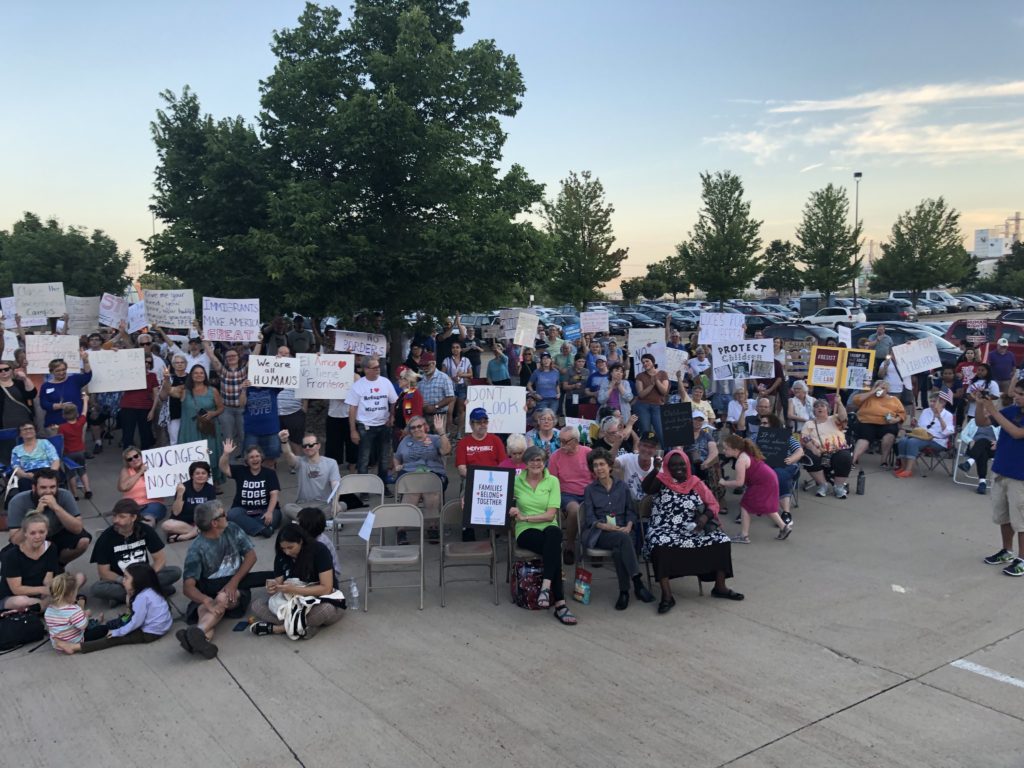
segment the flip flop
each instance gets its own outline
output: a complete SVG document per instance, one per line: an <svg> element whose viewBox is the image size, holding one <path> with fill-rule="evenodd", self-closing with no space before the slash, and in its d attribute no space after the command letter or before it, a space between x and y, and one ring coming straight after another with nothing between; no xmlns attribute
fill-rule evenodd
<svg viewBox="0 0 1024 768"><path fill-rule="evenodd" d="M545 609L550 608L550 589L541 589L538 594L537 603L538 608Z"/></svg>
<svg viewBox="0 0 1024 768"><path fill-rule="evenodd" d="M725 592L721 592L715 589L711 589L711 594L713 597L732 600L736 601L740 601L744 599L744 595L740 593L736 592L731 589Z"/></svg>
<svg viewBox="0 0 1024 768"><path fill-rule="evenodd" d="M576 625L578 622L576 617L572 613L567 605L563 604L555 609L554 616L558 621L564 625Z"/></svg>

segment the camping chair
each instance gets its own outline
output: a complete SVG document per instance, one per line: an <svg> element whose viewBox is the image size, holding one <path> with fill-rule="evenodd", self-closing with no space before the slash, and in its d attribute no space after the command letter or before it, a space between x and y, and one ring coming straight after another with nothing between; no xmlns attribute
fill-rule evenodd
<svg viewBox="0 0 1024 768"><path fill-rule="evenodd" d="M965 470L959 465L966 460L971 441L974 440L977 430L977 423L971 418L965 424L956 441L956 455L954 461L952 478L954 483L964 485L977 486L980 479L977 473L976 466L972 466L969 470ZM994 431L997 438L1001 428L995 425Z"/></svg>
<svg viewBox="0 0 1024 768"><path fill-rule="evenodd" d="M53 446L61 462L60 476L59 480L76 499L78 498L76 478L77 478L76 472L84 467L73 460L64 456L64 438L60 435L53 435L46 438Z"/></svg>
<svg viewBox="0 0 1024 768"><path fill-rule="evenodd" d="M955 443L956 437L955 435L947 439L947 444L945 448L940 450L929 445L923 448L915 460L915 464L921 467L920 477L926 477L928 472L934 472L937 467L941 467L946 472L947 476L952 476L954 470L951 464L958 459Z"/></svg>
<svg viewBox="0 0 1024 768"><path fill-rule="evenodd" d="M341 528L346 524L355 529L353 534L357 535L371 507L348 510L340 510L339 498L344 495L351 494L367 494L379 496L378 504L384 504L385 487L383 482L377 475L367 474L350 474L342 477L340 485L332 501L332 522L334 543L338 548Z"/></svg>
<svg viewBox="0 0 1024 768"><path fill-rule="evenodd" d="M389 528L419 528L419 546L389 545L371 544L372 536L366 542L366 564L365 569L366 595L363 604L363 612L368 611L369 593L373 591L372 575L374 567L380 572L407 570L409 566L419 566L419 609L423 611L424 583L424 542L422 514L418 507L408 504L382 504L374 508L373 530ZM379 588L405 588L417 586L413 584L388 585Z"/></svg>
<svg viewBox="0 0 1024 768"><path fill-rule="evenodd" d="M646 541L646 525L645 520L650 519L654 497L651 495L646 495L637 505L637 509L640 526L641 540ZM653 588L652 567L652 563L649 557L642 550L639 559L644 565L649 590ZM703 597L703 583L697 575L699 594Z"/></svg>
<svg viewBox="0 0 1024 768"><path fill-rule="evenodd" d="M440 530L440 572L441 606L445 607L446 569L455 567L476 566L488 566L490 583L494 585L494 604L499 605L498 585L496 579L496 550L495 535L493 527L489 529L489 536L487 541L462 542L461 537L463 514L461 501L457 499L446 503L441 509L439 526ZM453 532L453 541L446 535L446 529L450 526ZM473 581L480 580L466 578L452 581Z"/></svg>

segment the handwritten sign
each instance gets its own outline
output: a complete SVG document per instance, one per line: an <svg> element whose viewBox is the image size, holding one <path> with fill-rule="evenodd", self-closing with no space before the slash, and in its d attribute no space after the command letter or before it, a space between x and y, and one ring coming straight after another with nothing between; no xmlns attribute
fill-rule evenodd
<svg viewBox="0 0 1024 768"><path fill-rule="evenodd" d="M284 388L295 388L299 386L300 366L297 358L256 355L251 355L248 359L248 377L251 385L255 387Z"/></svg>
<svg viewBox="0 0 1024 768"><path fill-rule="evenodd" d="M597 422L593 420L581 418L569 417L565 417L565 426L570 427L574 427L580 431L581 435L589 435L592 426L594 426Z"/></svg>
<svg viewBox="0 0 1024 768"><path fill-rule="evenodd" d="M387 343L384 335L334 329L335 338L334 347L335 351L349 353L357 355L384 357L387 353Z"/></svg>
<svg viewBox="0 0 1024 768"><path fill-rule="evenodd" d="M789 455L789 441L793 433L787 428L776 428L760 427L755 437L755 441L765 458L766 463L771 467L778 468L785 466L785 460Z"/></svg>
<svg viewBox="0 0 1024 768"><path fill-rule="evenodd" d="M8 297L0 298L0 310L3 314L6 322L7 327L12 328L16 327L16 316L19 314L14 296ZM21 326L25 328L47 326L47 316L21 316Z"/></svg>
<svg viewBox="0 0 1024 768"><path fill-rule="evenodd" d="M845 344L846 348L852 347L852 329L848 326L840 324L836 326L836 331L838 335L838 339L840 343Z"/></svg>
<svg viewBox="0 0 1024 768"><path fill-rule="evenodd" d="M904 377L938 368L942 365L935 343L932 339L925 338L910 341L892 348L891 353L895 359L900 373Z"/></svg>
<svg viewBox="0 0 1024 768"><path fill-rule="evenodd" d="M522 310L518 309L504 309L499 311L499 322L501 329L501 338L509 340L514 338L519 315Z"/></svg>
<svg viewBox="0 0 1024 768"><path fill-rule="evenodd" d="M642 355L649 353L654 355L657 367L662 370L666 370L665 337L664 329L640 329L630 328L627 335L628 348L633 361L634 371L638 373L643 371L641 360Z"/></svg>
<svg viewBox="0 0 1024 768"><path fill-rule="evenodd" d="M744 321L744 315L737 313L725 313L701 312L700 319L698 342L702 344L731 341L742 341L744 337L743 329Z"/></svg>
<svg viewBox="0 0 1024 768"><path fill-rule="evenodd" d="M729 379L736 380L749 378L770 376L774 368L773 345L771 339L755 339L738 342L716 342L711 344L711 353L713 365L713 377L716 381Z"/></svg>
<svg viewBox="0 0 1024 768"><path fill-rule="evenodd" d="M582 337L582 326L578 323L574 324L568 324L563 327L562 331L564 340L573 341Z"/></svg>
<svg viewBox="0 0 1024 768"><path fill-rule="evenodd" d="M591 311L589 312L582 312L580 316L580 322L582 333L607 333L609 330L609 313L606 311Z"/></svg>
<svg viewBox="0 0 1024 768"><path fill-rule="evenodd" d="M693 431L692 406L690 402L660 405L662 428L662 436L666 448L682 446L689 447L693 445L695 441Z"/></svg>
<svg viewBox="0 0 1024 768"><path fill-rule="evenodd" d="M3 359L8 360L13 360L14 354L15 351L21 347L17 336L13 331L3 330L4 350Z"/></svg>
<svg viewBox="0 0 1024 768"><path fill-rule="evenodd" d="M185 289L163 290L150 289L145 291L146 312L150 323L166 328L190 329L195 316L194 294L192 289Z"/></svg>
<svg viewBox="0 0 1024 768"><path fill-rule="evenodd" d="M203 338L210 341L233 342L255 342L260 340L260 299L224 299L212 297L203 297Z"/></svg>
<svg viewBox="0 0 1024 768"><path fill-rule="evenodd" d="M88 386L90 394L142 390L146 388L145 352L142 348L135 349L91 351L88 358L92 372L92 378Z"/></svg>
<svg viewBox="0 0 1024 768"><path fill-rule="evenodd" d="M464 428L466 432L470 432L469 415L474 408L481 407L487 411L489 419L489 431L498 434L525 433L526 429L526 388L515 386L498 386L472 385L467 388L467 401L465 409L465 421Z"/></svg>
<svg viewBox="0 0 1024 768"><path fill-rule="evenodd" d="M127 329L129 333L133 333L145 327L149 324L148 319L148 308L145 301L141 301L129 306L127 317Z"/></svg>
<svg viewBox="0 0 1024 768"><path fill-rule="evenodd" d="M108 293L105 293L101 296L98 316L100 325L113 328L118 328L121 322L127 322L129 303L124 298L118 297Z"/></svg>
<svg viewBox="0 0 1024 768"><path fill-rule="evenodd" d="M523 311L519 313L516 323L515 333L513 339L513 344L526 348L533 348L536 342L537 333L539 324L539 317L532 313Z"/></svg>
<svg viewBox="0 0 1024 768"><path fill-rule="evenodd" d="M12 284L13 294L19 313L26 316L60 317L67 312L63 282L51 282L50 283Z"/></svg>
<svg viewBox="0 0 1024 768"><path fill-rule="evenodd" d="M685 350L670 348L666 346L665 353L666 362L665 363L665 369L671 379L675 379L677 372L682 371L685 375L687 371L687 366L688 356Z"/></svg>
<svg viewBox="0 0 1024 768"><path fill-rule="evenodd" d="M66 301L68 320L68 333L79 335L87 334L98 329L99 325L99 317L100 297L77 297L68 295Z"/></svg>
<svg viewBox="0 0 1024 768"><path fill-rule="evenodd" d="M844 363L841 376L842 388L847 389L858 389L863 390L870 389L872 382L872 375L874 368L875 350L850 349L844 351Z"/></svg>
<svg viewBox="0 0 1024 768"><path fill-rule="evenodd" d="M816 346L811 348L810 362L808 374L808 383L812 386L817 386L831 388L840 388L840 372L842 365L842 349L837 347Z"/></svg>
<svg viewBox="0 0 1024 768"><path fill-rule="evenodd" d="M148 466L145 474L146 490L148 498L161 498L175 495L176 485L188 481L188 467L194 461L209 461L208 447L205 439L193 442L141 451L143 462Z"/></svg>
<svg viewBox="0 0 1024 768"><path fill-rule="evenodd" d="M27 370L28 374L49 374L49 363L55 359L63 359L67 365L69 373L81 371L81 366L79 341L78 337L62 335L27 335L25 339L25 347L28 363Z"/></svg>
<svg viewBox="0 0 1024 768"><path fill-rule="evenodd" d="M333 354L321 355L305 353L297 355L300 366L299 382L295 392L298 399L343 399L347 397L354 379L355 357L350 354Z"/></svg>
<svg viewBox="0 0 1024 768"><path fill-rule="evenodd" d="M486 340L492 340L500 338L501 332L500 324L493 324L486 325L482 327L482 338Z"/></svg>
<svg viewBox="0 0 1024 768"><path fill-rule="evenodd" d="M469 466L467 472L464 501L464 522L470 525L504 526L514 493L515 470L510 468L501 469L489 467Z"/></svg>
<svg viewBox="0 0 1024 768"><path fill-rule="evenodd" d="M806 377L808 371L810 355L810 348L814 342L803 340L783 340L783 350L787 353L785 368L785 373L788 378L802 379Z"/></svg>

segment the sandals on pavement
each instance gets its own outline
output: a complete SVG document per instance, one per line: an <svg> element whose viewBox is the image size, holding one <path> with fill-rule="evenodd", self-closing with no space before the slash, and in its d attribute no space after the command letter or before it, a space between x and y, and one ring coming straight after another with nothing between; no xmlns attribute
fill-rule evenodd
<svg viewBox="0 0 1024 768"><path fill-rule="evenodd" d="M565 625L577 625L577 619L566 604L563 604L555 608L554 614L555 618L561 623Z"/></svg>
<svg viewBox="0 0 1024 768"><path fill-rule="evenodd" d="M711 595L717 598L728 599L736 601L740 601L744 599L744 595L729 589L723 592L713 588L711 591Z"/></svg>
<svg viewBox="0 0 1024 768"><path fill-rule="evenodd" d="M538 593L537 604L538 608L545 609L549 608L551 604L550 601L550 588L544 588Z"/></svg>

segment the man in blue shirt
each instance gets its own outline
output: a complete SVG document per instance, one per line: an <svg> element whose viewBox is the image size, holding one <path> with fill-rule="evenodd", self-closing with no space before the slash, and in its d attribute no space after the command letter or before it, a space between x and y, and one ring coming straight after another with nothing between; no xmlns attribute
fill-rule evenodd
<svg viewBox="0 0 1024 768"><path fill-rule="evenodd" d="M976 420L978 427L985 427L991 423L1001 427L992 468L994 479L992 489L993 521L1001 528L1002 550L984 559L987 564L995 565L1006 564L1002 572L1009 576L1024 576L1024 478L1024 382L1018 381L1011 392L1013 399L1012 405L999 411L990 397L984 396L977 398ZM1015 532L1018 540L1017 557L1012 554Z"/></svg>

